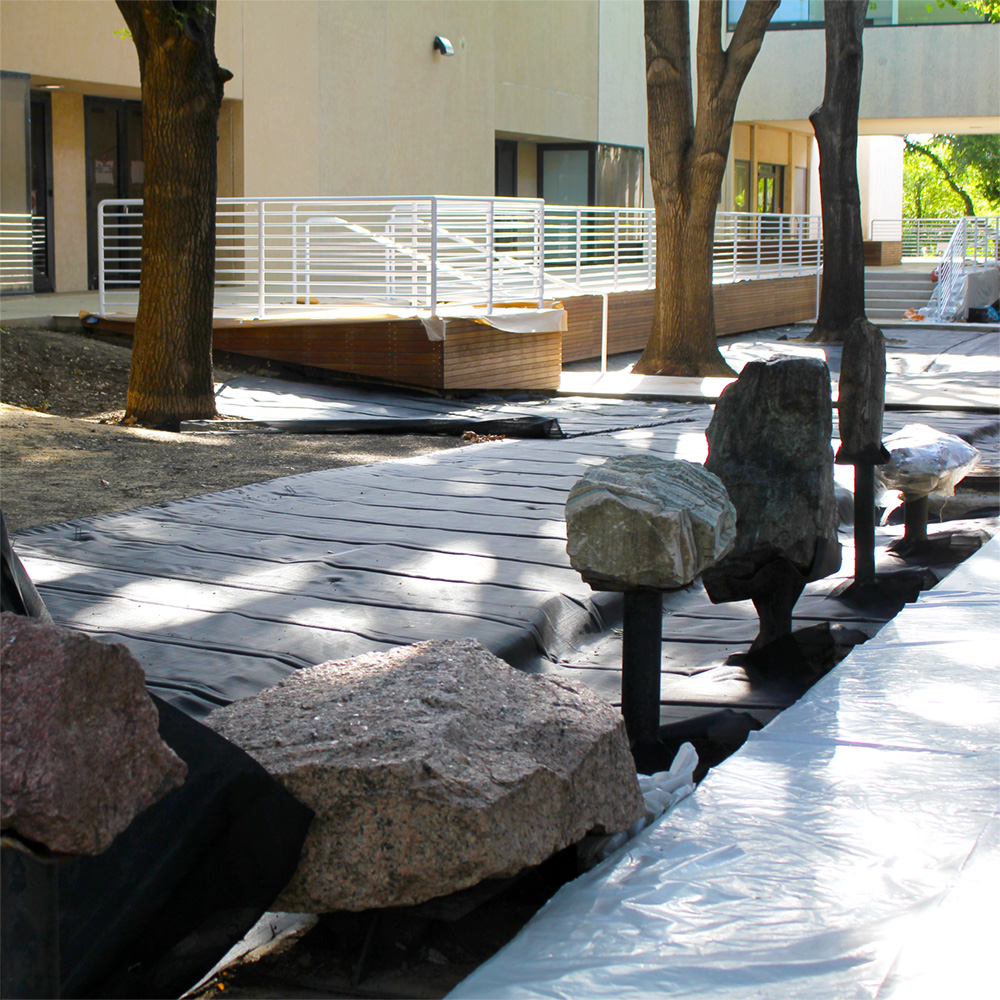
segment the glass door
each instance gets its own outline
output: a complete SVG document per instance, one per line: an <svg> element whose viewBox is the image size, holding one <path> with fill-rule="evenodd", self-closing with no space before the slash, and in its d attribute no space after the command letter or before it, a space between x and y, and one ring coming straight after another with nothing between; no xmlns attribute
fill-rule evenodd
<svg viewBox="0 0 1000 1000"><path fill-rule="evenodd" d="M104 199L141 198L143 193L144 163L142 156L141 102L88 97L85 101L89 288L97 288L98 279L97 207ZM116 237L114 230L106 234L108 267L105 276L107 285L137 284L138 280L140 245L126 218L120 218L120 238ZM136 216L135 226L141 225L141 206L127 212Z"/></svg>

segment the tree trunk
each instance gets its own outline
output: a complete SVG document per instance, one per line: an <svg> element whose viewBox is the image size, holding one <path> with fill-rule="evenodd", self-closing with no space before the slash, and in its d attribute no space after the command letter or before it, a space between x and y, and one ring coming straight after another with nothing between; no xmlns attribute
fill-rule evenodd
<svg viewBox="0 0 1000 1000"><path fill-rule="evenodd" d="M140 293L124 422L175 430L183 419L213 417L216 413L212 376L212 327L215 260L215 205L217 189L217 125L224 84L232 75L219 67L214 51L215 1L116 0L137 48L142 89L145 172Z"/></svg>
<svg viewBox="0 0 1000 1000"><path fill-rule="evenodd" d="M699 9L697 49L698 73L698 104L695 118L692 96L688 2L648 0L644 3L650 169L656 215L657 257L653 323L647 346L633 370L638 373L699 376L735 374L718 351L712 292L712 261L716 210L726 166L737 99L779 0L762 0L745 6L727 51L721 47L721 0L702 0Z"/></svg>
<svg viewBox="0 0 1000 1000"><path fill-rule="evenodd" d="M820 149L819 172L824 233L823 248L823 278L817 322L807 341L841 342L853 321L865 318L865 287L863 237L857 166L858 117L863 67L862 33L869 0L825 0L826 73L823 104L810 115Z"/></svg>

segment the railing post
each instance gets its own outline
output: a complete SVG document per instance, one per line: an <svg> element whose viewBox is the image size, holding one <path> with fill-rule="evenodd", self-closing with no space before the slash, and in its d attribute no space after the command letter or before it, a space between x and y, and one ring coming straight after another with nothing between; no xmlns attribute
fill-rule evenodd
<svg viewBox="0 0 1000 1000"><path fill-rule="evenodd" d="M779 218L778 221L778 277L781 278L783 273L782 271L783 265L783 220Z"/></svg>
<svg viewBox="0 0 1000 1000"><path fill-rule="evenodd" d="M437 216L438 205L436 197L431 197L431 214L430 277L430 309L431 315L436 317L437 313Z"/></svg>
<svg viewBox="0 0 1000 1000"><path fill-rule="evenodd" d="M266 309L265 290L265 246L264 223L264 204L263 199L257 199L258 239L258 266L257 271L258 293L258 319L265 318Z"/></svg>
<svg viewBox="0 0 1000 1000"><path fill-rule="evenodd" d="M761 224L761 218L758 214L756 229L756 276L759 280L761 276L761 263L762 253L763 231Z"/></svg>
<svg viewBox="0 0 1000 1000"><path fill-rule="evenodd" d="M614 241L613 248L613 290L617 292L618 286L619 258L620 218L620 212L615 208L614 215L614 220L613 237Z"/></svg>
<svg viewBox="0 0 1000 1000"><path fill-rule="evenodd" d="M803 268L803 252L804 244L803 235L804 225L801 216L798 220L798 257L797 276L802 276Z"/></svg>
<svg viewBox="0 0 1000 1000"><path fill-rule="evenodd" d="M582 236L582 212L578 207L575 213L576 226L575 227L575 281L579 286L581 279Z"/></svg>
<svg viewBox="0 0 1000 1000"><path fill-rule="evenodd" d="M487 231L487 264L489 273L488 286L488 298L487 309L488 313L493 313L494 287L494 236L495 214L495 201L490 198Z"/></svg>
<svg viewBox="0 0 1000 1000"><path fill-rule="evenodd" d="M97 221L98 255L98 269L99 315L106 315L105 274L105 241L104 208L106 202L102 201L98 204Z"/></svg>
<svg viewBox="0 0 1000 1000"><path fill-rule="evenodd" d="M655 209L646 211L647 229L647 287L655 287Z"/></svg>

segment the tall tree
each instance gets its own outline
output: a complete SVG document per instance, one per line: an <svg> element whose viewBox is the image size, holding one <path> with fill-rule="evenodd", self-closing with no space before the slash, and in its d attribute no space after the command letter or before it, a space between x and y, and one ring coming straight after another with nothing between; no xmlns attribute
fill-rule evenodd
<svg viewBox="0 0 1000 1000"><path fill-rule="evenodd" d="M176 430L182 419L211 417L216 414L212 377L212 323L215 257L215 207L217 188L217 126L224 85L233 75L219 66L215 53L215 0L116 0L138 52L142 91L145 170L140 294L127 399L125 422Z"/></svg>
<svg viewBox="0 0 1000 1000"><path fill-rule="evenodd" d="M862 35L869 0L825 0L824 13L826 51L824 95L822 105L810 114L820 151L819 173L823 223L823 279L817 322L807 340L840 343L853 320L865 317L863 234L857 166L858 117L863 69Z"/></svg>
<svg viewBox="0 0 1000 1000"><path fill-rule="evenodd" d="M701 375L734 374L718 350L712 292L712 262L716 211L727 162L737 98L762 44L764 34L779 0L757 0L745 4L728 48L722 49L721 0L701 0L698 6L697 45L697 109L695 114L691 73L689 3L672 0L644 0L650 170L655 209L657 258L653 323L648 343L634 370L642 374Z"/></svg>

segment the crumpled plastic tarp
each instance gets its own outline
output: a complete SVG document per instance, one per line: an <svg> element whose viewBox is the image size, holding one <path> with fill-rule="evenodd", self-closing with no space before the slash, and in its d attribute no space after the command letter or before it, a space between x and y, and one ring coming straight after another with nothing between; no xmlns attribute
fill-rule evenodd
<svg viewBox="0 0 1000 1000"><path fill-rule="evenodd" d="M987 995L994 953L982 926L995 926L995 900L1000 884L1000 622L996 611L1000 577L1000 540L995 539L812 688L806 695L711 773L695 792L601 865L561 889L512 942L448 995L453 998L704 997L713 1000L940 996L943 983L954 996Z"/></svg>
<svg viewBox="0 0 1000 1000"><path fill-rule="evenodd" d="M876 468L876 482L884 490L898 490L906 500L919 499L932 493L948 496L954 495L955 487L980 461L981 456L978 450L960 437L938 431L924 424L909 424L883 439L883 444L890 453L890 461Z"/></svg>

